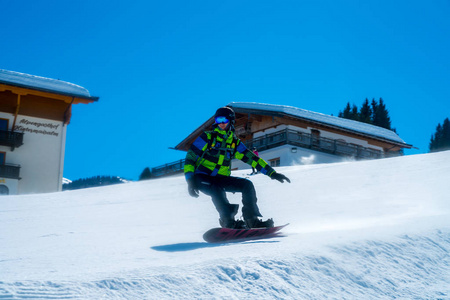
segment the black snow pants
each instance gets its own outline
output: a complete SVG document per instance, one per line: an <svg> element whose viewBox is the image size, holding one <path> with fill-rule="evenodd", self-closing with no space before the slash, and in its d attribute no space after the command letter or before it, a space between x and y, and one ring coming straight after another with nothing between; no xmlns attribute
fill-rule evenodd
<svg viewBox="0 0 450 300"><path fill-rule="evenodd" d="M256 217L262 217L257 206L257 201L256 192L253 183L248 179L236 177L218 176L209 176L205 174L196 174L195 177L196 187L202 192L212 197L212 201L219 213L221 219L225 219L234 218L234 215L237 211L237 204L230 204L226 196L226 192L231 192L233 193L238 192L242 193L242 202L243 206L242 211L244 219L250 219Z"/></svg>

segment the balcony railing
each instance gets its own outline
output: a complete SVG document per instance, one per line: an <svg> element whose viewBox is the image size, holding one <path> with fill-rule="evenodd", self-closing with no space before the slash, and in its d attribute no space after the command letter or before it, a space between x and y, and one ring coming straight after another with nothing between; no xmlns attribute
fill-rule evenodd
<svg viewBox="0 0 450 300"><path fill-rule="evenodd" d="M250 149L256 147L259 152L287 144L299 147L341 156L353 157L359 159L375 159L384 157L383 151L372 149L357 145L348 143L344 141L319 137L306 133L299 132L294 130L287 129L243 142ZM183 172L184 166L184 160L180 160L175 162L152 168L152 176L155 177L172 175Z"/></svg>
<svg viewBox="0 0 450 300"><path fill-rule="evenodd" d="M245 142L245 144L249 149L256 147L258 151L262 151L287 144L300 147L342 156L348 156L362 159L377 158L383 158L383 151L367 148L359 145L347 143L344 141L318 137L311 134L299 132L294 130L287 129L282 131L277 132L253 139Z"/></svg>
<svg viewBox="0 0 450 300"><path fill-rule="evenodd" d="M0 177L4 178L19 179L20 179L20 167L21 166L4 164L5 165L0 165Z"/></svg>
<svg viewBox="0 0 450 300"><path fill-rule="evenodd" d="M23 143L23 137L24 133L1 130L0 131L0 145L5 146L11 147L11 150L14 150L14 148L19 147L24 144Z"/></svg>
<svg viewBox="0 0 450 300"><path fill-rule="evenodd" d="M152 169L152 177L156 177L172 175L183 172L185 160L184 159L153 168Z"/></svg>

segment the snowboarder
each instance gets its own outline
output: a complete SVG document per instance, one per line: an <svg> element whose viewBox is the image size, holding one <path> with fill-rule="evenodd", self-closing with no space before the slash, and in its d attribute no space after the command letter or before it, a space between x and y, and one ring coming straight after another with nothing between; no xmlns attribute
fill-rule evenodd
<svg viewBox="0 0 450 300"><path fill-rule="evenodd" d="M222 107L215 112L215 122L213 126L213 131L204 132L195 140L186 156L184 171L189 193L192 197L198 197L200 191L211 197L220 217L219 222L221 227L238 229L247 228L274 227L273 219L263 221L258 217L262 217L258 207L256 193L253 183L248 179L231 176L231 159L236 158L256 168L260 172L282 183L286 181L290 183L289 179L282 174L278 173L263 160L257 156L244 145L236 135L234 130L235 112L229 107ZM226 192L241 192L243 205L242 212L244 220L235 220L239 205L235 204L230 204L226 196Z"/></svg>

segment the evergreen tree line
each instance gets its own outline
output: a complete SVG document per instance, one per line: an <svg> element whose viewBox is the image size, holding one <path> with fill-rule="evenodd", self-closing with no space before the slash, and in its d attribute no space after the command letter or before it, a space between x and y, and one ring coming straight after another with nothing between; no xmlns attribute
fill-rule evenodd
<svg viewBox="0 0 450 300"><path fill-rule="evenodd" d="M431 136L431 139L429 145L430 152L437 152L441 151L450 150L450 123L449 118L446 118L441 126L440 122L437 126L435 134Z"/></svg>
<svg viewBox="0 0 450 300"><path fill-rule="evenodd" d="M344 110L339 112L339 117L358 121L371 124L391 130L396 131L395 129L391 127L391 120L385 104L381 97L378 102L373 99L370 104L368 98L366 98L360 109L354 104L352 105L348 102ZM440 122L436 128L436 132L431 137L429 148L430 152L450 150L450 123L449 118L446 118L441 126Z"/></svg>
<svg viewBox="0 0 450 300"><path fill-rule="evenodd" d="M95 176L93 177L75 180L70 183L64 184L63 185L63 190L72 190L88 188L93 187L104 186L116 184L123 183L122 179L116 176Z"/></svg>
<svg viewBox="0 0 450 300"><path fill-rule="evenodd" d="M395 131L391 126L391 120L388 111L384 102L381 97L378 102L373 98L370 104L367 97L359 110L355 104L352 105L348 102L344 110L339 112L339 117L353 120L374 125Z"/></svg>

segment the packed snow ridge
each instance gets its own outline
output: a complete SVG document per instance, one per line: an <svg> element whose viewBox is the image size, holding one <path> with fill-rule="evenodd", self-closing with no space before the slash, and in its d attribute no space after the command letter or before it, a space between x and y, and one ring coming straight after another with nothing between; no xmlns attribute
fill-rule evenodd
<svg viewBox="0 0 450 300"><path fill-rule="evenodd" d="M0 197L0 299L323 299L450 299L450 204L449 197L450 151L378 160L276 168L291 179L291 184L281 184L263 175L247 176L247 171L237 171L232 175L249 177L256 185L259 206L264 216L273 218L277 224L291 223L283 231L284 237L225 244L206 244L201 235L207 230L218 225L217 214L209 198L203 194L198 200L188 196L183 176L51 194ZM240 194L229 194L230 202L240 203Z"/></svg>

